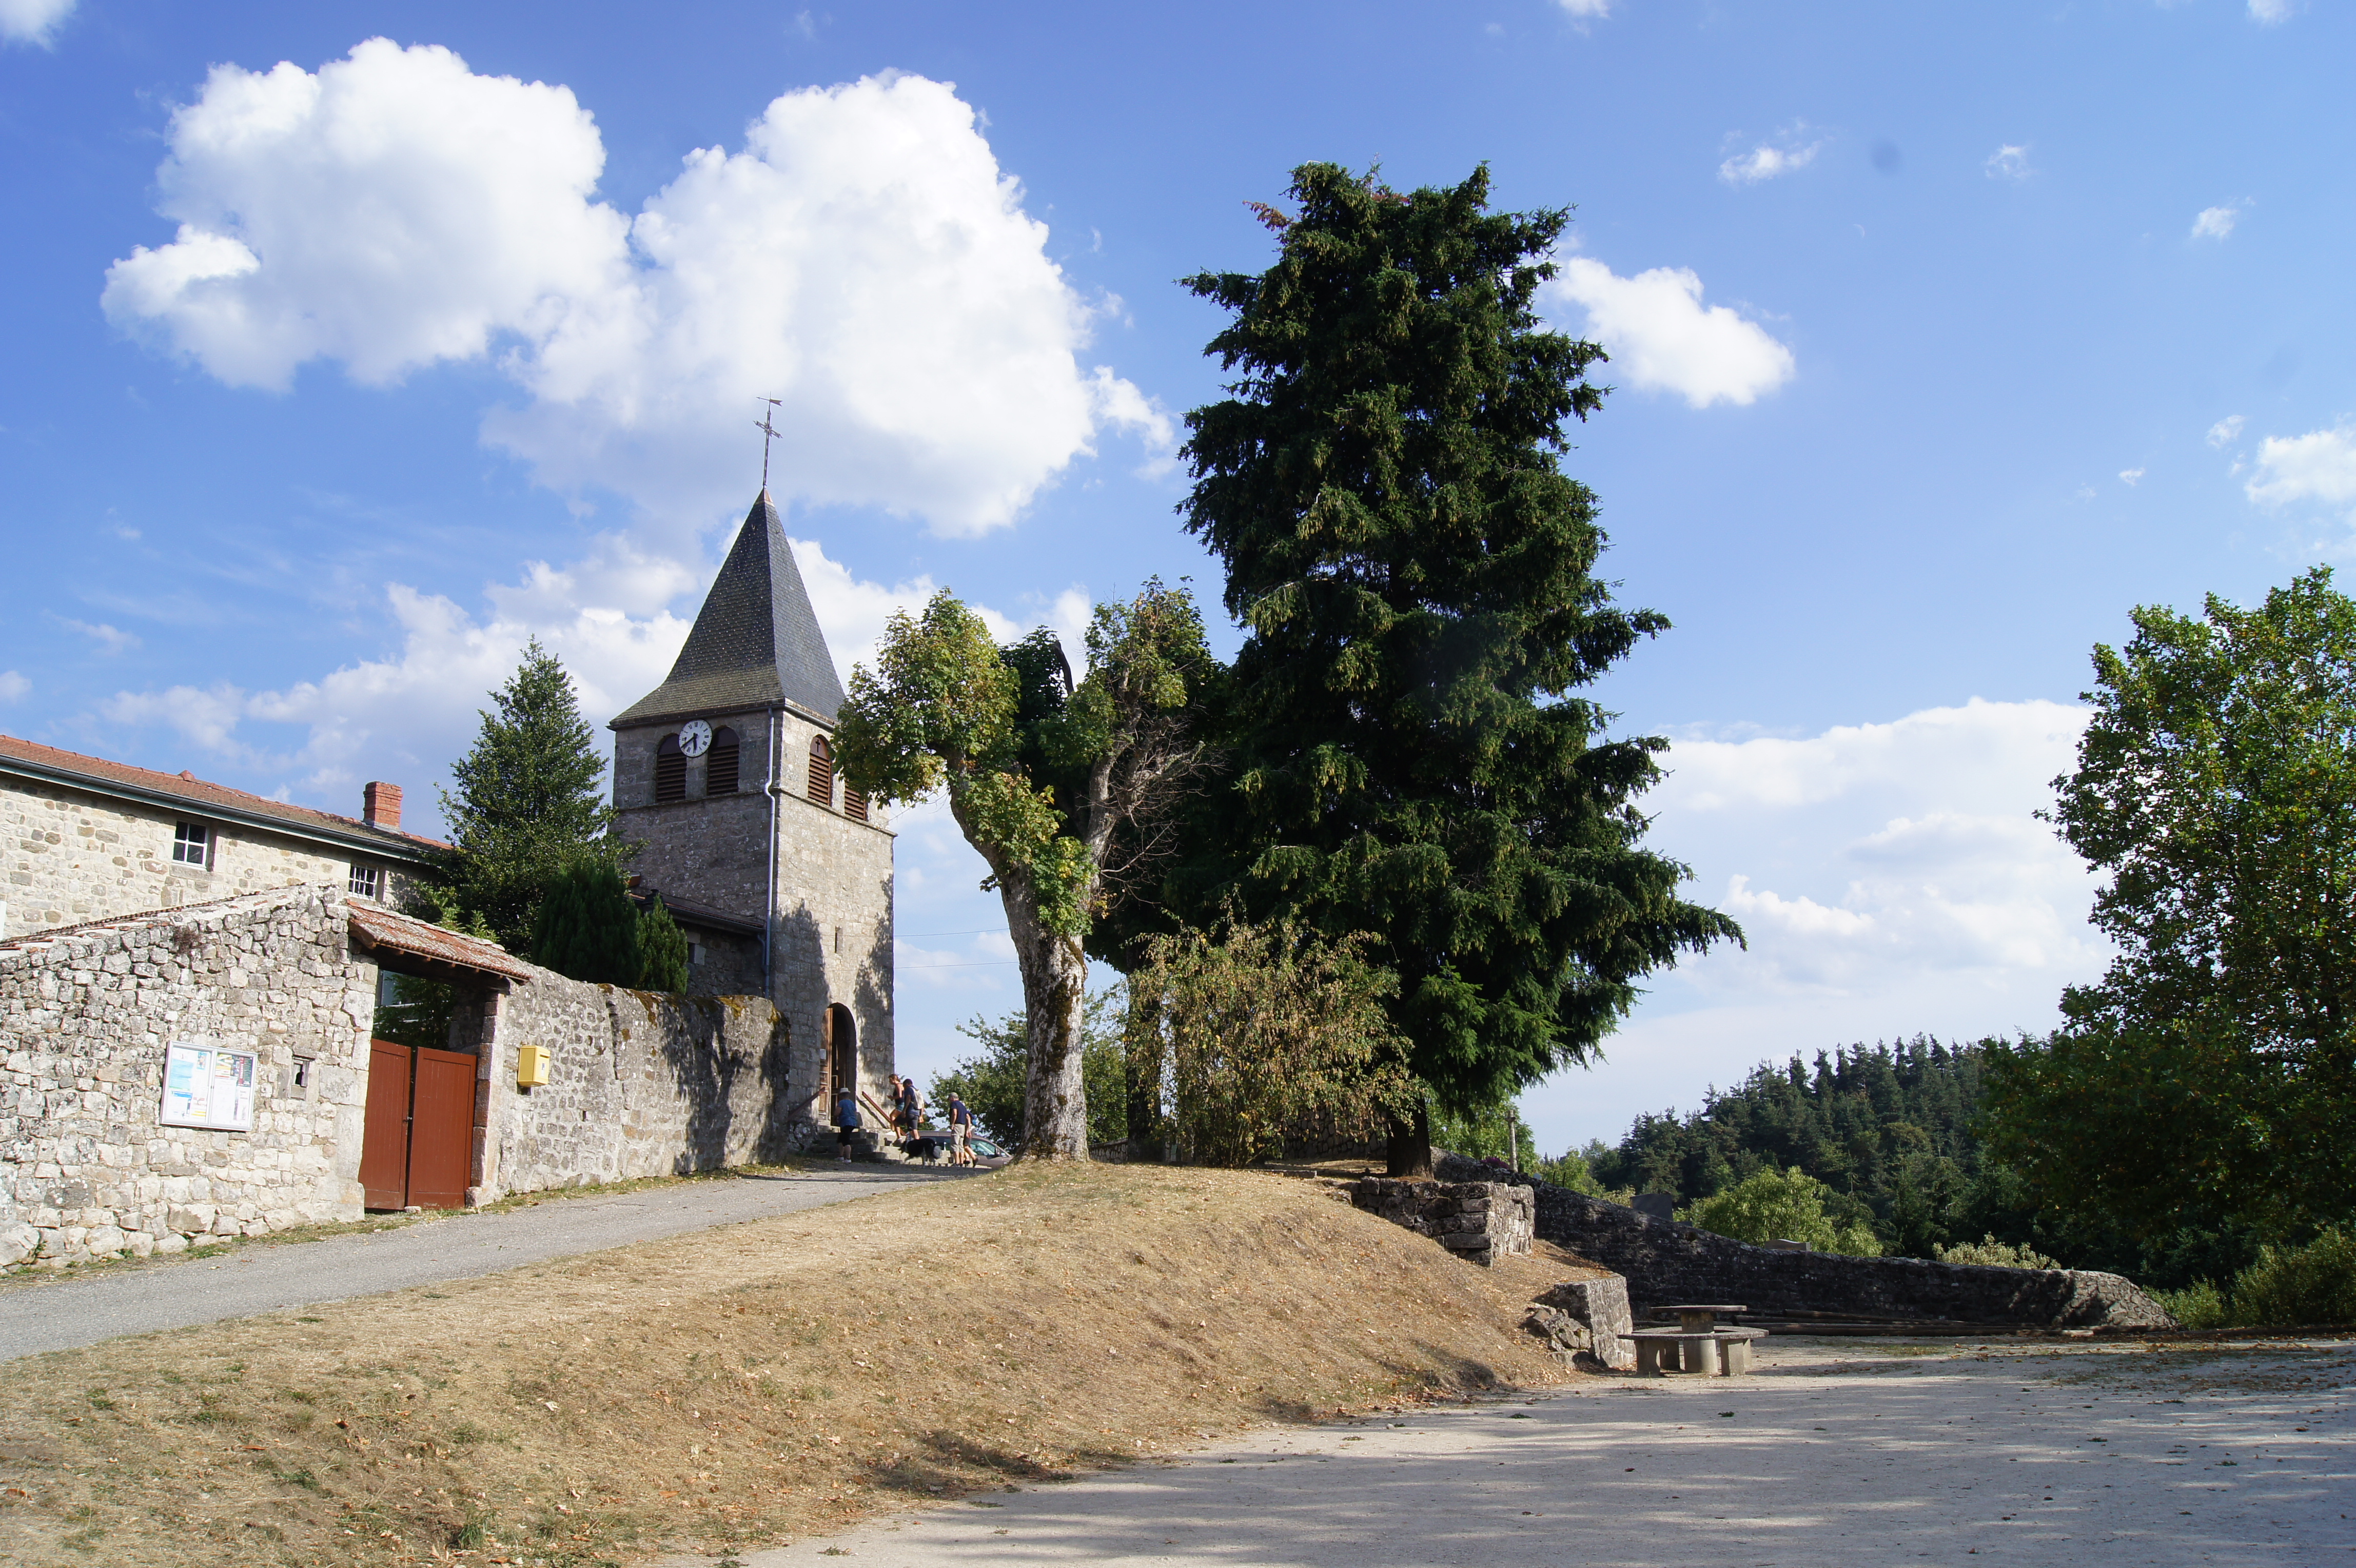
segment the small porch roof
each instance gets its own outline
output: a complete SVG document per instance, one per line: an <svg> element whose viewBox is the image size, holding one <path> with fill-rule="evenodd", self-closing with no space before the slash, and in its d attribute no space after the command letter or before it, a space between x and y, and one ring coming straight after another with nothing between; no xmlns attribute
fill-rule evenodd
<svg viewBox="0 0 2356 1568"><path fill-rule="evenodd" d="M424 978L485 987L504 993L516 983L529 983L536 973L531 966L493 943L357 900L347 900L350 929L354 940L370 951L382 967Z"/></svg>

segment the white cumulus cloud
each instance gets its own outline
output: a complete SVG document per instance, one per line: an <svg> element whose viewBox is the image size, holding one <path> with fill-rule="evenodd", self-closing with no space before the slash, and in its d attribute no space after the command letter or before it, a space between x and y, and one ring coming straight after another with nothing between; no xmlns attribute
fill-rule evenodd
<svg viewBox="0 0 2356 1568"><path fill-rule="evenodd" d="M32 688L31 680L16 671L0 671L0 702L12 702L26 696Z"/></svg>
<svg viewBox="0 0 2356 1568"><path fill-rule="evenodd" d="M782 399L774 484L782 499L880 507L968 535L1004 524L1108 429L1134 433L1157 462L1175 441L1172 419L1129 381L1080 360L1099 314L1045 253L1046 236L951 86L899 73L779 96L748 129L742 149L701 148L633 218L595 199L605 152L594 122L568 88L476 75L449 49L372 39L314 73L283 63L266 73L221 65L172 123L159 209L180 226L174 241L114 263L102 300L112 320L154 335L230 384L283 389L311 360L339 362L357 381L382 385L433 363L492 357L525 395L487 417L484 433L562 491L610 486L665 521L702 525L742 502L746 432L766 396Z"/></svg>
<svg viewBox="0 0 2356 1568"><path fill-rule="evenodd" d="M1564 11L1575 18L1582 20L1601 19L1609 16L1612 0L1557 0Z"/></svg>
<svg viewBox="0 0 2356 1568"><path fill-rule="evenodd" d="M2273 26L2286 20L2294 12L2295 6L2291 0L2247 0L2248 15L2262 26Z"/></svg>
<svg viewBox="0 0 2356 1568"><path fill-rule="evenodd" d="M2118 477L2121 481L2131 488L2136 486L2147 471L2143 467L2138 467L2118 471Z"/></svg>
<svg viewBox="0 0 2356 1568"><path fill-rule="evenodd" d="M1744 925L1749 949L1722 948L1656 979L1598 1068L1566 1071L1523 1100L1548 1149L1596 1135L1616 1140L1639 1112L1697 1108L1705 1084L1732 1085L1762 1060L1921 1032L1963 1039L2051 1026L2062 986L2098 976L2109 950L2085 919L2096 880L2035 811L2051 804L2050 780L2071 770L2087 713L2073 704L1975 700L1882 722L1836 726L1810 736L1676 739L1665 760L1670 777L1644 800L1655 822L1647 844L1695 867L1689 896L1717 905Z"/></svg>
<svg viewBox="0 0 2356 1568"><path fill-rule="evenodd" d="M0 0L0 39L48 47L57 30L74 9L78 0Z"/></svg>
<svg viewBox="0 0 2356 1568"><path fill-rule="evenodd" d="M1702 281L1689 269L1657 268L1622 278L1591 257L1572 256L1562 263L1560 274L1547 288L1553 296L1585 309L1588 335L1604 345L1615 369L1638 388L1672 391L1697 409L1721 401L1746 405L1789 381L1796 370L1792 351L1757 325L1725 306L1702 306Z"/></svg>
<svg viewBox="0 0 2356 1568"><path fill-rule="evenodd" d="M2346 425L2291 437L2267 436L2260 445L2254 473L2244 489L2250 499L2262 504L2277 505L2309 499L2340 504L2356 499L2356 427Z"/></svg>
<svg viewBox="0 0 2356 1568"><path fill-rule="evenodd" d="M2214 448L2221 449L2238 438L2246 423L2245 415L2234 414L2219 421L2209 429L2206 435L2207 442Z"/></svg>
<svg viewBox="0 0 2356 1568"><path fill-rule="evenodd" d="M2197 215L2190 231L2190 238L2223 240L2233 232L2244 204L2238 203L2204 209Z"/></svg>

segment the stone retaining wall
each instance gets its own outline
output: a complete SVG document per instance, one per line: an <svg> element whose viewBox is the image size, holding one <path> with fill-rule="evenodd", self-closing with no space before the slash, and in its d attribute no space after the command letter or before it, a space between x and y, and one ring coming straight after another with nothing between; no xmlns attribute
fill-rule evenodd
<svg viewBox="0 0 2356 1568"><path fill-rule="evenodd" d="M1419 1182L1371 1177L1351 1184L1349 1190L1353 1206L1436 1240L1462 1258L1486 1266L1498 1256L1530 1253L1533 1230L1531 1193L1525 1187L1485 1180L1453 1182Z"/></svg>
<svg viewBox="0 0 2356 1568"><path fill-rule="evenodd" d="M1851 1313L1861 1316L1933 1319L2002 1327L2173 1326L2173 1320L2157 1302L2120 1275L2084 1271L2024 1270L1773 1250L1736 1241L1686 1224L1652 1219L1628 1208L1589 1197L1518 1173L1502 1172L1450 1154L1437 1161L1442 1181L1484 1180L1515 1184L1533 1194L1536 1234L1626 1277L1634 1311L1682 1302L1741 1303L1754 1315Z"/></svg>

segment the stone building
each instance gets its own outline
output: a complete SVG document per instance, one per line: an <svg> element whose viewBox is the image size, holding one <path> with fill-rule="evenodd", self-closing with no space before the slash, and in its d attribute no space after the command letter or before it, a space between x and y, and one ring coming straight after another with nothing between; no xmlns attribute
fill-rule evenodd
<svg viewBox="0 0 2356 1568"><path fill-rule="evenodd" d="M438 842L401 831L402 789L387 782L368 783L359 819L320 811L201 780L189 772L166 774L0 735L0 848L7 873L0 885L0 937L299 884L328 884L378 903L397 899L408 876Z"/></svg>
<svg viewBox="0 0 2356 1568"><path fill-rule="evenodd" d="M784 1022L797 1059L817 1064L789 1083L798 1113L823 1126L831 1095L850 1084L878 1097L893 1067L893 835L877 811L837 777L830 738L844 694L772 499L765 489L749 512L667 680L610 722L616 736L612 789L621 834L644 845L633 865L641 895L660 894L699 949L698 991L705 966L751 975Z"/></svg>
<svg viewBox="0 0 2356 1568"><path fill-rule="evenodd" d="M812 1130L789 1086L819 1074L817 1048L797 1049L773 1008L760 997L674 998L571 981L480 941L325 886L293 886L0 940L0 1265L61 1266L80 1258L177 1251L209 1240L359 1218L365 1208L461 1207L519 1192L701 1170L776 1156L808 1141ZM376 994L389 972L448 983L460 1002L446 1037L431 1048L371 1038Z"/></svg>

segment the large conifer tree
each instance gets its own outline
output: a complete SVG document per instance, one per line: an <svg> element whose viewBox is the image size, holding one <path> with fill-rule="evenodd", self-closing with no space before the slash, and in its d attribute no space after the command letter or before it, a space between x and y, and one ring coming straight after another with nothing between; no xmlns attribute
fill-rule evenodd
<svg viewBox="0 0 2356 1568"><path fill-rule="evenodd" d="M1586 379L1601 349L1541 328L1531 303L1568 212L1490 213L1485 168L1454 188L1399 192L1330 164L1295 171L1292 218L1261 208L1281 252L1264 274L1204 274L1187 285L1234 314L1207 350L1237 372L1228 398L1190 413L1188 524L1226 564L1226 605L1248 631L1233 673L1232 789L1215 855L1190 865L1173 886L1197 915L1233 897L1252 915L1294 914L1330 932L1372 932L1370 954L1399 976L1394 1013L1418 1073L1445 1107L1470 1110L1586 1057L1633 1004L1636 978L1740 931L1727 918L1676 896L1687 869L1639 846L1646 823L1634 802L1657 778L1657 738L1603 739L1614 716L1578 694L1665 619L1617 607L1593 570L1604 541L1590 492L1558 469L1563 422L1600 407L1603 391ZM1428 1165L1429 1134L1420 1124L1394 1133L1394 1170Z"/></svg>
<svg viewBox="0 0 2356 1568"><path fill-rule="evenodd" d="M441 804L453 835L453 850L438 860L442 906L484 925L512 951L528 951L541 897L567 866L584 860L617 867L635 848L613 835L614 812L599 790L606 763L580 709L568 671L534 639L528 643L519 666L483 714L476 746L452 768L456 791L441 791Z"/></svg>
<svg viewBox="0 0 2356 1568"><path fill-rule="evenodd" d="M622 875L610 864L584 859L565 867L545 890L535 913L530 956L533 962L582 982L635 987L641 984L645 967L638 911L629 898Z"/></svg>

